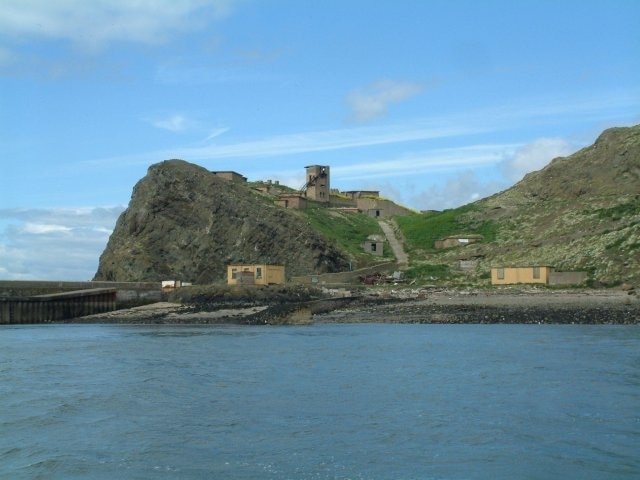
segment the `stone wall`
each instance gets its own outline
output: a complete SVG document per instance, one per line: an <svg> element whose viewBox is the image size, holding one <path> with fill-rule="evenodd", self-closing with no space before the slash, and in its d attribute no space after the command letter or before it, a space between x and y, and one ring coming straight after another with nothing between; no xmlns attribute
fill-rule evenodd
<svg viewBox="0 0 640 480"><path fill-rule="evenodd" d="M562 285L579 285L583 283L587 280L588 276L587 272L551 272L549 278L549 285L555 286Z"/></svg>
<svg viewBox="0 0 640 480"><path fill-rule="evenodd" d="M375 273L386 273L391 272L398 267L396 262L387 262L373 266L348 272L328 273L317 275L309 275L292 277L291 282L308 285L330 285L353 284L359 284L359 276L364 276Z"/></svg>

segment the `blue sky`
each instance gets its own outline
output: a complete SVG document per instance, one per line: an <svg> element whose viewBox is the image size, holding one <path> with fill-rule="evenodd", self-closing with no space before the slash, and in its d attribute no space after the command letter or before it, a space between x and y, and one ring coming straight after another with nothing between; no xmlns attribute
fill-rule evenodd
<svg viewBox="0 0 640 480"><path fill-rule="evenodd" d="M213 170L237 170L252 180L273 179L297 188L303 183L305 164L330 164L333 186L344 190L373 189L414 209L440 209L458 206L505 189L557 156L569 154L589 144L607 127L640 124L640 2L633 0L476 1L466 0L327 1L318 3L280 0L0 0L0 142L3 157L0 178L0 279L90 280L117 218L128 202L134 185L154 162L178 157Z"/></svg>

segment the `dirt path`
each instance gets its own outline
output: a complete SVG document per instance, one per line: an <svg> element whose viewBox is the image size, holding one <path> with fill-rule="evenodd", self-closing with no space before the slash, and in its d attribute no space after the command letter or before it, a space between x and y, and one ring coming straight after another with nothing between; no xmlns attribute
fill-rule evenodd
<svg viewBox="0 0 640 480"><path fill-rule="evenodd" d="M403 270L408 267L408 256L404 250L404 246L402 242L395 234L394 228L390 221L384 220L379 220L379 224L385 235L390 245L398 264L398 269Z"/></svg>

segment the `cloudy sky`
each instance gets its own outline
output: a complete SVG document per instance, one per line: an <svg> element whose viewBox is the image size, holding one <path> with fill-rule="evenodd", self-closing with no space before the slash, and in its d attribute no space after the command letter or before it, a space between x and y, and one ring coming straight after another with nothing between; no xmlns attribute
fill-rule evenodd
<svg viewBox="0 0 640 480"><path fill-rule="evenodd" d="M386 196L415 209L440 209L458 206L504 189L557 156L569 154L592 142L605 127L640 124L640 2L633 0L404 0L329 0L321 2L273 0L0 0L0 143L3 152L0 179L0 279L90 280L117 218L128 203L133 185L144 176L149 165L170 158L181 158L214 170L237 170L252 180L273 179L297 188L302 184L305 164L329 164L332 169L332 186L345 190L378 189Z"/></svg>

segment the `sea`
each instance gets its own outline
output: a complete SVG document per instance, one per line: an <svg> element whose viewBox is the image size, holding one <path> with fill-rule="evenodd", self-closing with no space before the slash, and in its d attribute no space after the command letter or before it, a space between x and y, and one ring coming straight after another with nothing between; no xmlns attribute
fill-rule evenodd
<svg viewBox="0 0 640 480"><path fill-rule="evenodd" d="M307 326L21 325L0 327L0 479L561 479L640 479L640 326L329 324L316 324Z"/></svg>

